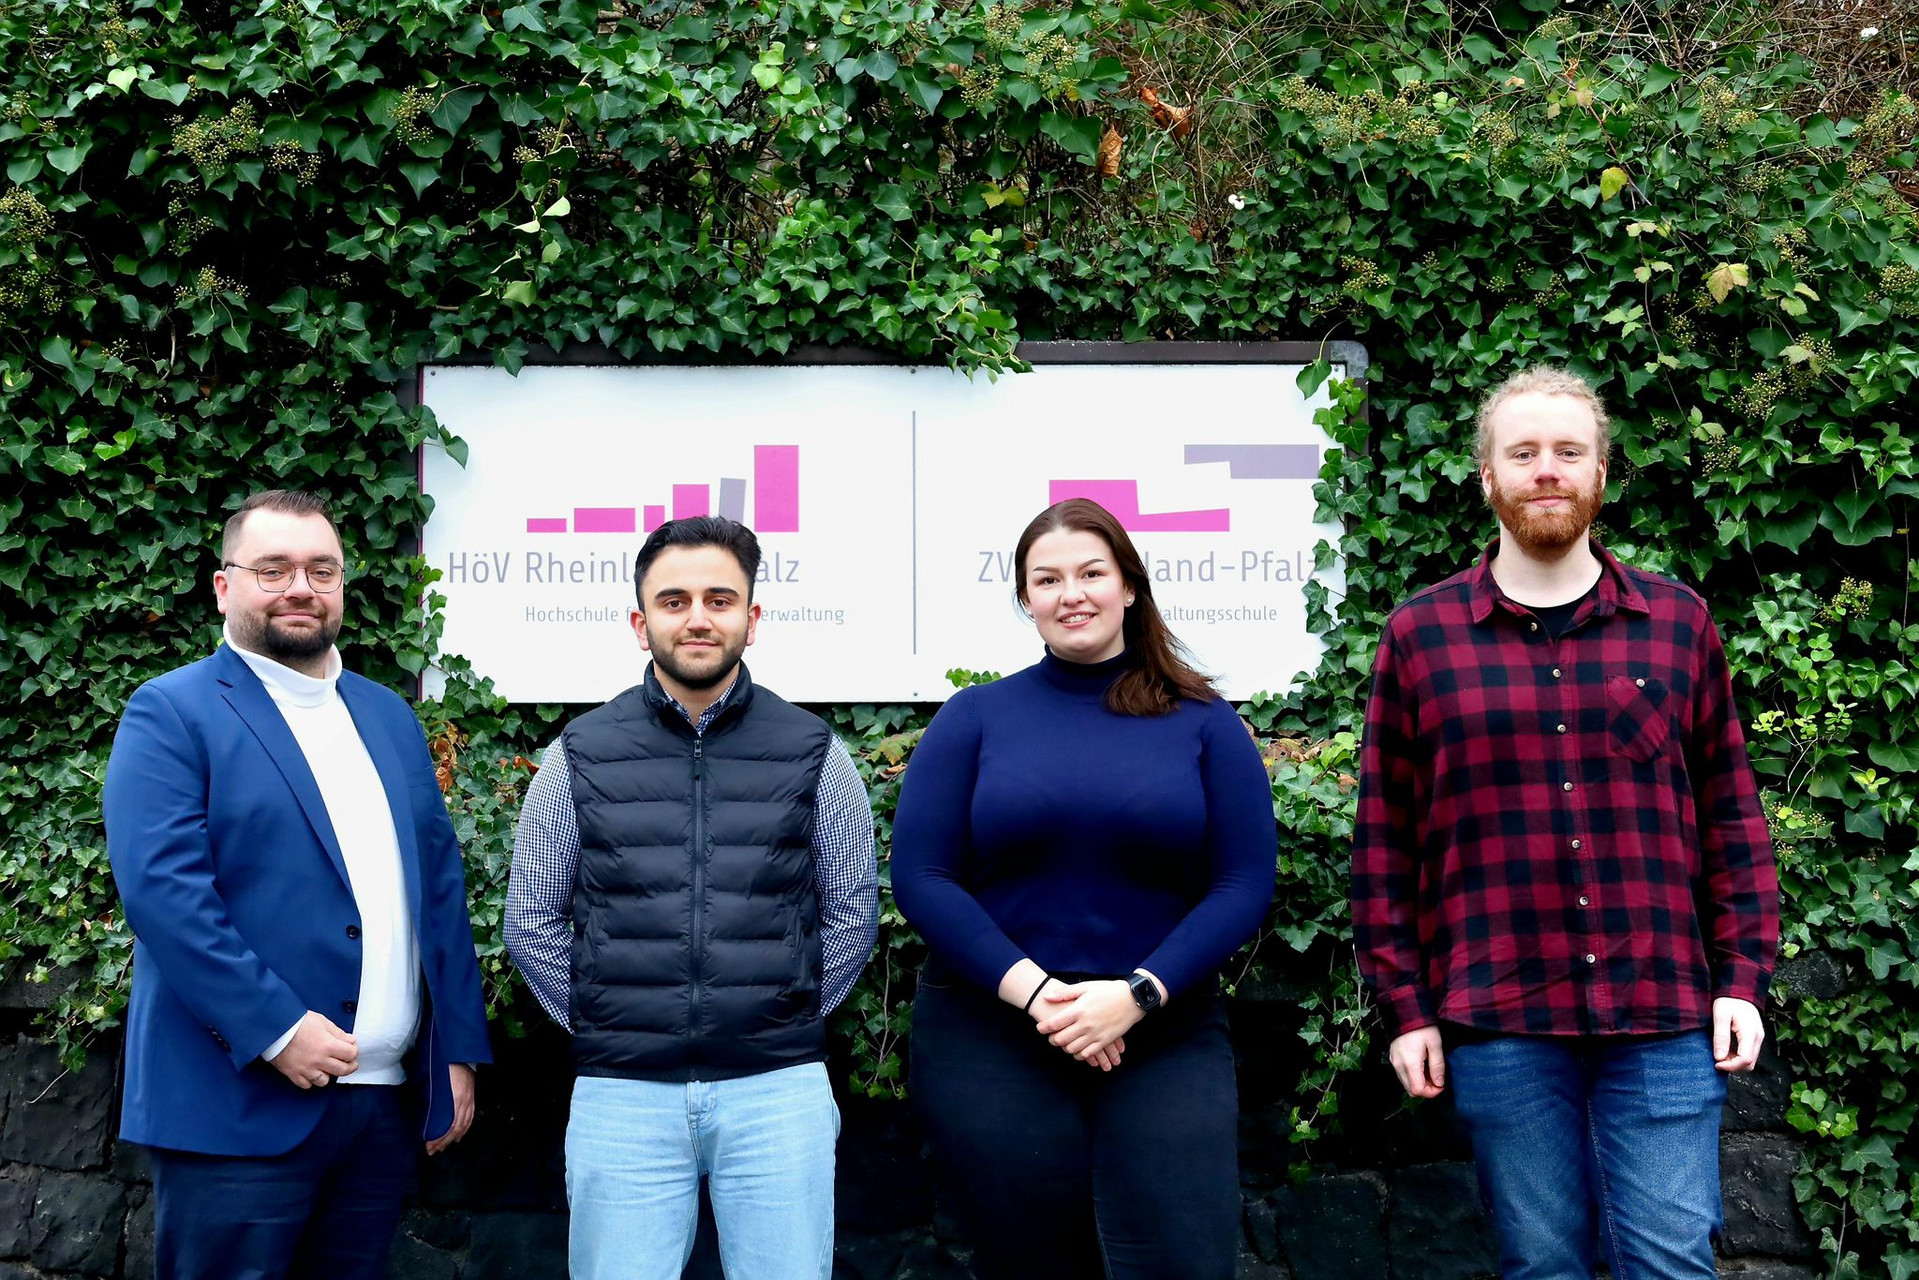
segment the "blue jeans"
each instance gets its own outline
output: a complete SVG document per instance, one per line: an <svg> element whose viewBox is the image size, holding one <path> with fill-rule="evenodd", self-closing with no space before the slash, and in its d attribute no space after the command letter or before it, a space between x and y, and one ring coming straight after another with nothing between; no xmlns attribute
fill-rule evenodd
<svg viewBox="0 0 1919 1280"><path fill-rule="evenodd" d="M840 1119L824 1065L817 1062L726 1081L675 1083L580 1076L575 1083L566 1140L566 1177L571 1216L569 1243L571 1280L679 1280L695 1241L700 1177L706 1176L725 1273L751 1280L827 1280L832 1270L835 1154Z"/></svg>
<svg viewBox="0 0 1919 1280"><path fill-rule="evenodd" d="M1596 1235L1615 1280L1690 1280L1715 1276L1712 1238L1722 1225L1718 1140L1726 1086L1712 1056L1708 1031L1582 1046L1540 1037L1511 1037L1453 1047L1446 1059L1458 1111L1470 1130L1479 1177L1499 1234L1504 1280L1593 1280Z"/></svg>

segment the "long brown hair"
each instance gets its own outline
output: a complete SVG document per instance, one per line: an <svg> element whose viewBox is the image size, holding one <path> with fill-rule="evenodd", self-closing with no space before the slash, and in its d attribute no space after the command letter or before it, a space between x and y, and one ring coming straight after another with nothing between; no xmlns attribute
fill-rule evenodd
<svg viewBox="0 0 1919 1280"><path fill-rule="evenodd" d="M1137 549L1117 519L1096 501L1075 497L1049 507L1033 519L1019 537L1015 549L1015 597L1023 609L1027 604L1025 574L1031 546L1044 534L1059 531L1091 532L1107 543L1125 583L1136 597L1123 616L1123 636L1135 662L1110 687L1104 699L1108 709L1118 714L1152 716L1170 713L1182 700L1209 701L1219 696L1210 681L1192 665L1185 647L1171 634L1154 600L1149 576Z"/></svg>

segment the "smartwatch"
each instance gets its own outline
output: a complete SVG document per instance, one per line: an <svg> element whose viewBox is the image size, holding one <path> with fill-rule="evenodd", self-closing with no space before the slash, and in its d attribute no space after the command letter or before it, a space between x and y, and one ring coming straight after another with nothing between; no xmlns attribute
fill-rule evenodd
<svg viewBox="0 0 1919 1280"><path fill-rule="evenodd" d="M1143 1013L1149 1013L1161 1006L1161 998L1159 988L1154 979L1143 972L1135 971L1128 980L1129 989L1136 1004Z"/></svg>

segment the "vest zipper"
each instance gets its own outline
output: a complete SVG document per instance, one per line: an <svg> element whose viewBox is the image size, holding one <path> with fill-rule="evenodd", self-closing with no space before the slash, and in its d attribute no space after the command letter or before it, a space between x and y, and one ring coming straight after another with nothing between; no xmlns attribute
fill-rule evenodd
<svg viewBox="0 0 1919 1280"><path fill-rule="evenodd" d="M688 1038L696 1038L700 1030L703 1008L703 912L706 841L705 772L703 761L703 736L696 731L692 773L693 796L692 885L690 957L692 1004Z"/></svg>

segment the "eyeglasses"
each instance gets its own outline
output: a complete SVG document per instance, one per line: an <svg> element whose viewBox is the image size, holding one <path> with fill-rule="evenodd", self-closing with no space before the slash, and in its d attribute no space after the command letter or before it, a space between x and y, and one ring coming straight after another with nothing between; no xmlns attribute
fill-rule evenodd
<svg viewBox="0 0 1919 1280"><path fill-rule="evenodd" d="M297 572L304 572L308 586L314 593L327 594L339 590L344 582L344 569L337 564L321 563L302 566L283 563L269 563L253 567L226 561L222 567L243 569L254 573L260 589L272 593L283 593L290 587Z"/></svg>

